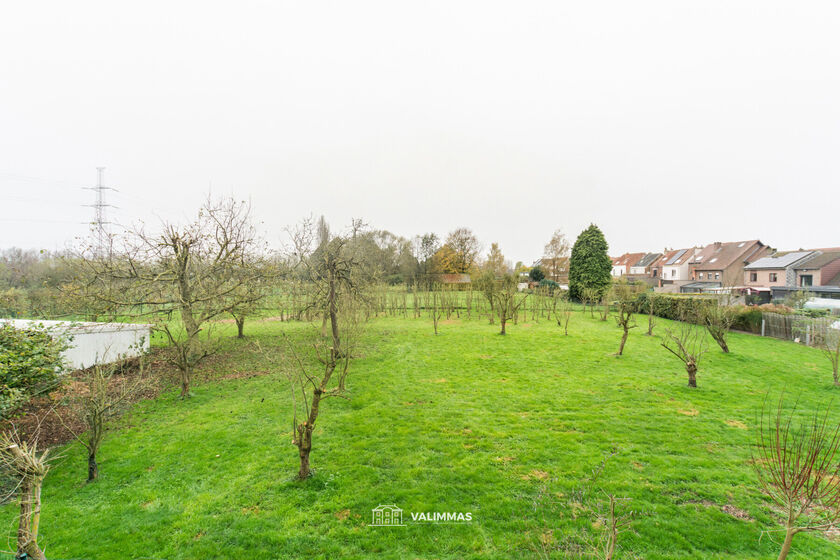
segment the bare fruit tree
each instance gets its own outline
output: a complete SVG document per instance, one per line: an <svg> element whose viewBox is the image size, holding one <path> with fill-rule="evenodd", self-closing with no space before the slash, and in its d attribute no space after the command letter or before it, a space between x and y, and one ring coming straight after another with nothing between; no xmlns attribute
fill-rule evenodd
<svg viewBox="0 0 840 560"><path fill-rule="evenodd" d="M552 300L552 309L557 325L563 327L565 336L568 336L568 327L573 311L573 307L571 302L568 297L568 292L560 292L560 290L555 290Z"/></svg>
<svg viewBox="0 0 840 560"><path fill-rule="evenodd" d="M517 283L515 277L511 275L506 275L502 280L497 283L493 295L494 306L501 326L500 334L505 336L507 322L515 318L516 314L529 295L527 294L520 298L517 289Z"/></svg>
<svg viewBox="0 0 840 560"><path fill-rule="evenodd" d="M359 273L359 265L348 243L348 238L339 236L322 238L314 252L304 240L313 239L303 230L295 234L295 253L300 259L299 264L308 272L311 305L324 314L329 327L326 333L321 330L312 346L318 365L313 365L302 352L287 340L287 346L292 364L285 368L292 397L293 427L293 444L297 447L300 461L298 477L302 479L311 476L310 458L314 428L321 411L321 404L324 399L335 396L347 397L345 384L354 350L361 335L364 303L363 280ZM308 227L304 222L303 229Z"/></svg>
<svg viewBox="0 0 840 560"><path fill-rule="evenodd" d="M590 308L590 313L591 317L594 317L594 308L602 292L598 288L590 287L586 287L582 289L581 296L581 300L583 304L583 312L585 312L588 305Z"/></svg>
<svg viewBox="0 0 840 560"><path fill-rule="evenodd" d="M130 368L124 364L98 364L83 371L81 381L85 386L84 390L76 391L70 398L70 408L76 416L83 420L85 431L78 434L62 417L62 423L87 452L88 458L88 472L87 483L97 479L99 475L97 455L108 428L108 422L118 416L130 404L131 398L143 388L145 383L145 357L141 356L132 362L137 364L137 369L130 379L127 374L120 375Z"/></svg>
<svg viewBox="0 0 840 560"><path fill-rule="evenodd" d="M83 273L90 285L109 287L97 296L116 306L125 314L152 320L157 331L163 333L170 345L168 359L180 372L181 398L189 398L194 368L214 350L209 330L214 320L248 304L261 295L247 286L263 281L265 270L264 266L254 266L265 256L265 247L251 222L249 204L231 199L214 200L208 199L201 208L196 219L186 225L164 224L159 233L148 233L142 225L130 230L115 240L114 249L109 255L83 255Z"/></svg>
<svg viewBox="0 0 840 560"><path fill-rule="evenodd" d="M817 412L804 422L795 424L796 407L785 413L781 397L775 410L765 404L761 411L760 424L753 450L752 463L763 491L782 509L785 537L780 549L779 560L786 559L791 549L793 538L797 533L809 531L825 531L836 527L840 516L840 425L830 419L828 407L823 413Z"/></svg>
<svg viewBox="0 0 840 560"><path fill-rule="evenodd" d="M697 387L696 376L698 369L698 364L702 356L707 350L705 329L691 322L683 321L676 327L666 329L666 333L661 345L683 362L688 376L688 387Z"/></svg>
<svg viewBox="0 0 840 560"><path fill-rule="evenodd" d="M26 558L34 560L45 560L45 555L38 542L41 508L41 492L43 481L49 469L49 450L38 452L37 437L30 442L19 439L17 432L13 431L0 433L0 466L18 482L16 488L20 506L18 518L17 541L17 558Z"/></svg>
<svg viewBox="0 0 840 560"><path fill-rule="evenodd" d="M439 286L433 285L431 294L432 300L432 304L431 311L435 335L439 334L438 333L438 326L443 312L439 304L438 299Z"/></svg>
<svg viewBox="0 0 840 560"><path fill-rule="evenodd" d="M615 319L618 326L622 328L623 332L617 356L623 355L623 351L629 335L629 331L637 326L634 315L637 305L638 294L643 290L639 285L624 282L620 282L613 285L612 292L615 298Z"/></svg>
<svg viewBox="0 0 840 560"><path fill-rule="evenodd" d="M656 309L656 305L659 300L659 296L655 293L649 293L647 298L647 302L648 310L647 308L648 320L648 329L646 334L649 336L653 336L657 317L655 313Z"/></svg>
<svg viewBox="0 0 840 560"><path fill-rule="evenodd" d="M734 323L736 316L735 308L722 302L715 302L704 307L701 316L704 324L708 332L724 353L729 353L727 338L731 328Z"/></svg>

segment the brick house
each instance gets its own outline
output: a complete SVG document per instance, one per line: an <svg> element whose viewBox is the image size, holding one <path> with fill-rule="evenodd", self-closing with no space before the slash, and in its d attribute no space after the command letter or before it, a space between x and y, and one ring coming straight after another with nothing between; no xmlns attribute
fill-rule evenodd
<svg viewBox="0 0 840 560"><path fill-rule="evenodd" d="M803 287L840 286L840 248L825 249L815 250L812 258L800 264L795 267L795 280L794 285L798 287Z"/></svg>
<svg viewBox="0 0 840 560"><path fill-rule="evenodd" d="M756 288L770 288L776 286L796 286L796 267L812 259L816 253L812 251L792 251L790 252L779 252L772 255L763 257L750 263L744 267L744 286Z"/></svg>
<svg viewBox="0 0 840 560"><path fill-rule="evenodd" d="M705 283L712 287L735 286L742 284L744 276L744 267L751 262L755 261L769 253L770 248L758 240L746 240L748 241L725 242L716 242L706 246L693 257L689 264L689 268L691 279L694 283Z"/></svg>

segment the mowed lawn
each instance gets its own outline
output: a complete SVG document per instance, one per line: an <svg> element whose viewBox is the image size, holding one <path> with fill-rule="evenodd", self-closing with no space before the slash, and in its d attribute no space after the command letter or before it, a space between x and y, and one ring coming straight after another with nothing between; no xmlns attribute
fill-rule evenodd
<svg viewBox="0 0 840 560"><path fill-rule="evenodd" d="M622 535L623 559L631 552L641 558L776 558L778 534L761 534L777 528L776 515L758 489L749 461L757 414L768 392L775 399L784 388L804 412L828 403L836 395L827 361L818 351L791 343L733 333L730 356L712 347L701 363L697 389L688 389L682 364L660 346L660 338L645 336L644 317L631 335L623 357L614 356L621 334L612 320L605 323L576 311L567 336L546 320L511 325L505 338L485 321L443 321L436 337L429 319L379 319L369 323L363 355L352 364L350 400L327 399L318 422L312 455L315 477L296 482L297 452L291 441L290 396L278 365L253 349L256 339L271 356L282 354L280 332L299 339L310 325L272 322L246 325L247 341L229 340L227 351L202 368L210 377L231 376L198 384L193 399L181 403L173 390L157 400L138 404L106 441L101 452L101 480L85 485L86 463L79 446L67 446L45 482L40 536L49 558L125 559L130 558L392 558L397 559L538 558L541 541L556 548L552 557L560 558L586 535L596 536L591 510L576 505L577 491L603 459L617 450L589 492L602 497L601 490L629 499L619 507L639 512L633 532ZM795 538L793 558L839 558L840 546L819 535L801 534ZM429 525L411 522L410 512L472 512L473 523ZM372 507L394 503L404 510L405 527L370 527ZM11 536L14 530L15 505L5 505L1 513Z"/></svg>

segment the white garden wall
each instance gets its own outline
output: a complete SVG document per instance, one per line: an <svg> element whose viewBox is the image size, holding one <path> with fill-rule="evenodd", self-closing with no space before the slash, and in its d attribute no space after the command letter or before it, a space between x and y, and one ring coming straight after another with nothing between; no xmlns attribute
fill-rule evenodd
<svg viewBox="0 0 840 560"><path fill-rule="evenodd" d="M125 358L137 356L149 350L151 325L139 324L107 323L53 321L46 321L15 319L0 319L0 321L8 323L19 329L34 328L40 325L54 333L70 338L70 348L63 354L72 368L81 369L100 363L109 363Z"/></svg>

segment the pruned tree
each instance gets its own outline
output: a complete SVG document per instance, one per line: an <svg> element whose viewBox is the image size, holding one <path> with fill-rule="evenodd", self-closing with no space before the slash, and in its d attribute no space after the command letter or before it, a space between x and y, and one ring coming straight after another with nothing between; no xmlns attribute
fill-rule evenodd
<svg viewBox="0 0 840 560"><path fill-rule="evenodd" d="M794 536L800 532L813 531L825 531L836 527L840 516L840 426L829 418L829 406L821 413L816 411L807 421L795 424L796 405L788 413L783 409L783 395L774 410L765 403L762 409L751 461L756 473L761 489L782 510L785 536L778 556L779 560L786 559L791 549Z"/></svg>
<svg viewBox="0 0 840 560"><path fill-rule="evenodd" d="M516 278L511 275L507 275L497 282L496 287L493 297L496 312L500 322L501 327L500 334L505 336L507 322L515 318L517 312L526 300L529 294L525 294L522 298L518 295Z"/></svg>
<svg viewBox="0 0 840 560"><path fill-rule="evenodd" d="M244 338L244 327L246 319L259 312L276 284L276 280L280 277L280 271L278 266L270 261L251 254L248 262L244 263L240 270L240 274L250 275L249 281L241 283L238 288L238 292L234 298L235 304L229 311L237 327L237 338Z"/></svg>
<svg viewBox="0 0 840 560"><path fill-rule="evenodd" d="M614 317L617 324L623 331L619 349L617 356L623 355L624 348L629 335L629 331L637 326L634 314L636 310L638 294L643 290L639 285L625 282L617 282L613 287L612 292L615 302L615 312Z"/></svg>
<svg viewBox="0 0 840 560"><path fill-rule="evenodd" d="M495 299L494 295L497 288L497 280L496 273L491 270L485 270L476 280L475 285L481 292L487 301L490 307L489 320L490 324L494 324L495 310Z"/></svg>
<svg viewBox="0 0 840 560"><path fill-rule="evenodd" d="M312 344L319 366L313 367L291 343L286 343L293 365L285 368L292 396L293 420L293 443L298 449L300 464L298 475L301 479L311 476L310 458L313 432L320 413L323 399L334 396L346 396L346 383L354 348L360 336L363 321L361 308L367 299L364 290L364 275L360 273L360 266L346 237L336 236L321 240L316 252L310 252L307 241L313 237L304 231L298 231L293 237L298 264L308 271L311 306L325 315L329 328L325 334L322 330L317 340ZM304 230L308 227L306 222L300 227Z"/></svg>
<svg viewBox="0 0 840 560"><path fill-rule="evenodd" d="M41 491L43 482L50 468L49 461L50 457L49 450L39 452L37 444L37 436L29 441L22 440L16 430L0 432L0 467L16 481L15 489L18 495L19 507L17 537L17 558L24 558L34 560L47 560L38 542L41 508Z"/></svg>
<svg viewBox="0 0 840 560"><path fill-rule="evenodd" d="M736 318L736 311L734 307L727 305L723 305L722 302L716 302L712 304L703 306L701 318L708 332L725 354L730 352L727 341L727 337Z"/></svg>
<svg viewBox="0 0 840 560"><path fill-rule="evenodd" d="M438 326L443 312L441 307L439 304L438 298L440 287L438 286L433 286L432 294L432 304L431 313L433 322L434 332L436 336L438 333Z"/></svg>
<svg viewBox="0 0 840 560"><path fill-rule="evenodd" d="M700 359L707 350L705 329L691 322L681 321L677 327L666 328L666 333L661 345L679 359L684 364L688 377L688 386L693 388L697 387L696 376Z"/></svg>
<svg viewBox="0 0 840 560"><path fill-rule="evenodd" d="M648 325L648 329L646 334L649 336L653 336L654 332L654 328L656 324L657 317L655 313L657 304L659 300L659 296L655 293L648 293L647 296L647 305Z"/></svg>
<svg viewBox="0 0 840 560"><path fill-rule="evenodd" d="M97 462L97 455L109 427L109 422L123 412L130 403L132 398L144 387L147 380L145 376L146 357L140 356L129 363L136 366L136 372L130 378L126 373L131 367L124 363L97 364L81 372L81 380L86 390L74 392L69 398L70 409L74 415L82 420L86 431L78 432L60 416L63 425L86 450L88 470L87 483L97 479L99 475L99 466Z"/></svg>
<svg viewBox="0 0 840 560"><path fill-rule="evenodd" d="M125 314L153 321L155 329L166 337L170 347L167 359L179 370L182 398L189 398L194 368L213 351L209 329L213 320L247 305L260 294L248 288L250 284L262 281L265 267L254 265L266 255L265 247L250 221L250 204L229 198L216 201L208 198L193 221L185 225L165 223L159 233L149 233L142 225L126 232L113 240L113 250L106 255L82 253L80 274L89 285L107 287L100 292L91 291L120 309Z"/></svg>
<svg viewBox="0 0 840 560"><path fill-rule="evenodd" d="M599 316L600 320L606 322L609 318L612 306L612 293L607 293L603 295L598 303L599 305Z"/></svg>
<svg viewBox="0 0 840 560"><path fill-rule="evenodd" d="M312 475L310 460L315 426L321 412L321 406L324 400L331 397L347 398L345 384L350 371L351 360L354 356L353 351L358 341L359 329L343 329L340 339L329 337L325 338L318 335L312 345L315 357L320 365L313 365L287 338L285 343L292 361L284 369L289 385L292 402L292 419L293 437L292 442L298 449L299 462L298 479L305 479ZM350 311L354 304L351 297L338 297L334 308L337 315L355 314L358 310ZM334 345L339 340L339 346Z"/></svg>
<svg viewBox="0 0 840 560"><path fill-rule="evenodd" d="M590 309L590 316L594 318L594 309L601 293L599 289L594 287L584 287L580 292L579 298L583 304L583 312L584 314L588 305Z"/></svg>
<svg viewBox="0 0 840 560"><path fill-rule="evenodd" d="M561 292L557 289L552 298L552 309L557 325L563 327L564 331L564 335L568 336L568 327L573 311L572 303L568 297L568 292Z"/></svg>

